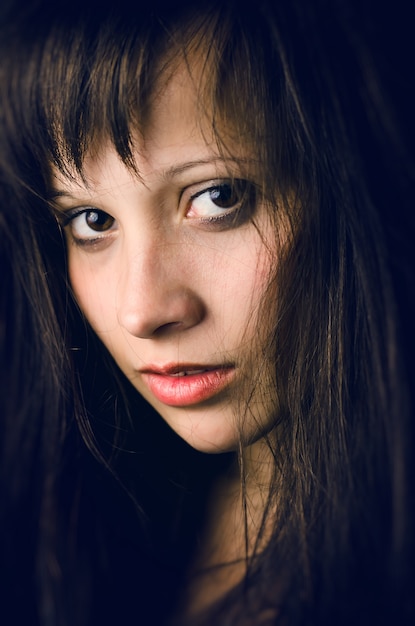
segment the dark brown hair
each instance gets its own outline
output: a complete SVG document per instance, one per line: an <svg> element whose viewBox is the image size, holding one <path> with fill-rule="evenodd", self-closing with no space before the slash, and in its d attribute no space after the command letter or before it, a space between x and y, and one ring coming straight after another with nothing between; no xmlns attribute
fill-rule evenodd
<svg viewBox="0 0 415 626"><path fill-rule="evenodd" d="M375 20L364 2L295 2L286 3L258 2L240 6L232 2L211 2L201 11L182 3L136 7L133 13L122 4L63 8L43 12L41 2L6 20L1 53L14 67L2 66L4 154L9 154L12 165L4 170L7 181L14 177L13 196L26 210L33 228L23 246L30 252L38 245L51 275L48 283L37 290L35 277L27 289L37 304L49 302L45 320L67 313L65 294L49 296L51 285L64 283L65 263L54 221L46 216L48 168L52 161L69 175L72 166L82 173L84 155L103 134L109 137L123 160L134 170L132 132L140 131L153 95L152 88L161 72L174 71L175 50L190 58L195 47L205 52L205 79L201 88L201 106L214 113L212 123L222 150L230 149L224 128L254 145L263 171L263 187L268 199L287 216L291 227L291 248L275 275L279 288L272 334L279 409L277 443L273 442L275 476L267 511L277 508L269 547L250 562L245 583L215 608L217 623L236 624L330 624L410 622L413 609L410 592L413 584L413 407L414 291L412 238L414 233L413 200L413 100L404 73L409 57L404 38L397 39L401 24L378 11ZM91 449L90 422L103 407L95 389L85 401L88 375L78 391L78 406L63 410L74 415ZM78 347L88 345L97 375L113 381L113 397L127 399L128 390L120 395L109 366L101 365L101 351L71 307ZM144 473L151 487L133 486L128 464L119 470L145 510L147 502L144 491L158 488L165 466ZM204 476L205 464L190 453L180 472ZM32 347L36 356L43 350L51 360L68 338ZM71 392L59 383L39 391L41 397L59 398ZM55 373L71 370L75 388L80 365L74 360L52 366ZM152 433L155 449L170 434ZM116 563L113 549L106 547L110 565ZM112 402L104 414L114 421ZM93 604L90 619L95 620L100 611ZM18 251L19 265L29 262ZM16 363L15 371L25 370L24 363ZM385 33L394 43L385 47ZM38 255L32 265L41 271ZM111 444L102 457L111 456ZM12 217L23 220L21 210ZM263 611L273 608L271 619ZM48 231L54 243L43 236Z"/></svg>

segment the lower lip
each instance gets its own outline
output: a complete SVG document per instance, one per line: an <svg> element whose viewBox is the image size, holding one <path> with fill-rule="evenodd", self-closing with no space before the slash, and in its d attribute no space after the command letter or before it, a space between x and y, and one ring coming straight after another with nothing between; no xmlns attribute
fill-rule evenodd
<svg viewBox="0 0 415 626"><path fill-rule="evenodd" d="M224 368L220 369L211 370L200 373L183 376L174 376L161 374L151 373L142 374L142 378L154 396L163 403L170 406L187 406L196 405L210 399L220 393L230 383L234 373L234 368Z"/></svg>

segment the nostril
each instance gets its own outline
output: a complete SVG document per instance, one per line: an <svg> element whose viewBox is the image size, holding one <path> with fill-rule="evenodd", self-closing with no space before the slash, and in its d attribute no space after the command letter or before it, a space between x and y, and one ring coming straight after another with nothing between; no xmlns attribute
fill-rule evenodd
<svg viewBox="0 0 415 626"><path fill-rule="evenodd" d="M177 288L164 289L159 285L146 290L134 289L128 289L126 299L121 299L122 305L117 312L119 324L133 336L145 338L168 336L176 332L182 332L200 323L206 314L204 304L197 294L181 287Z"/></svg>
<svg viewBox="0 0 415 626"><path fill-rule="evenodd" d="M164 324L160 326L154 331L154 335L161 336L169 334L169 332L173 332L180 329L180 327L184 326L183 322L170 322Z"/></svg>

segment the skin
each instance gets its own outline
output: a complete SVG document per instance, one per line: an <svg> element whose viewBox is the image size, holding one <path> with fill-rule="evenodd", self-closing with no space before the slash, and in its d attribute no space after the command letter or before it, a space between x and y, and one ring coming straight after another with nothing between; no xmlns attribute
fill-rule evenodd
<svg viewBox="0 0 415 626"><path fill-rule="evenodd" d="M237 449L240 435L238 420L243 414L242 434L245 441L252 442L271 427L274 404L272 366L262 362L262 355L268 344L265 329L256 322L276 261L275 225L257 187L257 167L248 148L235 148L232 159L221 156L207 119L201 119L196 100L195 82L187 69L179 68L163 88L158 90L144 132L135 138L135 156L139 177L123 164L110 144L104 142L86 158L84 165L85 182L75 175L69 179L54 171L54 185L59 215L64 224L67 239L70 280L78 303L92 326L132 384L183 439L198 450L211 453ZM172 406L156 397L145 378L149 369L183 365L182 370L226 367L223 389L198 402Z"/></svg>

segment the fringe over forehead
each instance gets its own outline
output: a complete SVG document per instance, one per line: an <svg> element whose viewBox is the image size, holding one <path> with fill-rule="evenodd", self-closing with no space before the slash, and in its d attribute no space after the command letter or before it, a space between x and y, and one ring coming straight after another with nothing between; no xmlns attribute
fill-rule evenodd
<svg viewBox="0 0 415 626"><path fill-rule="evenodd" d="M139 8L124 10L123 2L107 9L104 3L98 11L86 10L66 12L59 9L38 16L33 27L33 16L27 16L9 42L15 49L15 58L21 62L12 87L18 91L13 96L15 128L22 142L45 168L52 162L66 175L75 168L81 174L85 155L96 142L109 138L125 163L135 169L132 137L144 130L152 98L158 97L155 88L170 77L182 61L190 67L195 58L202 66L202 80L195 85L201 116L208 114L220 149L227 152L229 136L255 146L255 157L275 182L275 171L284 170L279 182L292 180L292 171L299 171L292 162L295 151L295 140L289 136L287 121L291 113L282 69L265 19L258 10L242 10L231 2L207 4L203 9L187 9L186 2L180 11L177 2L174 11Z"/></svg>

